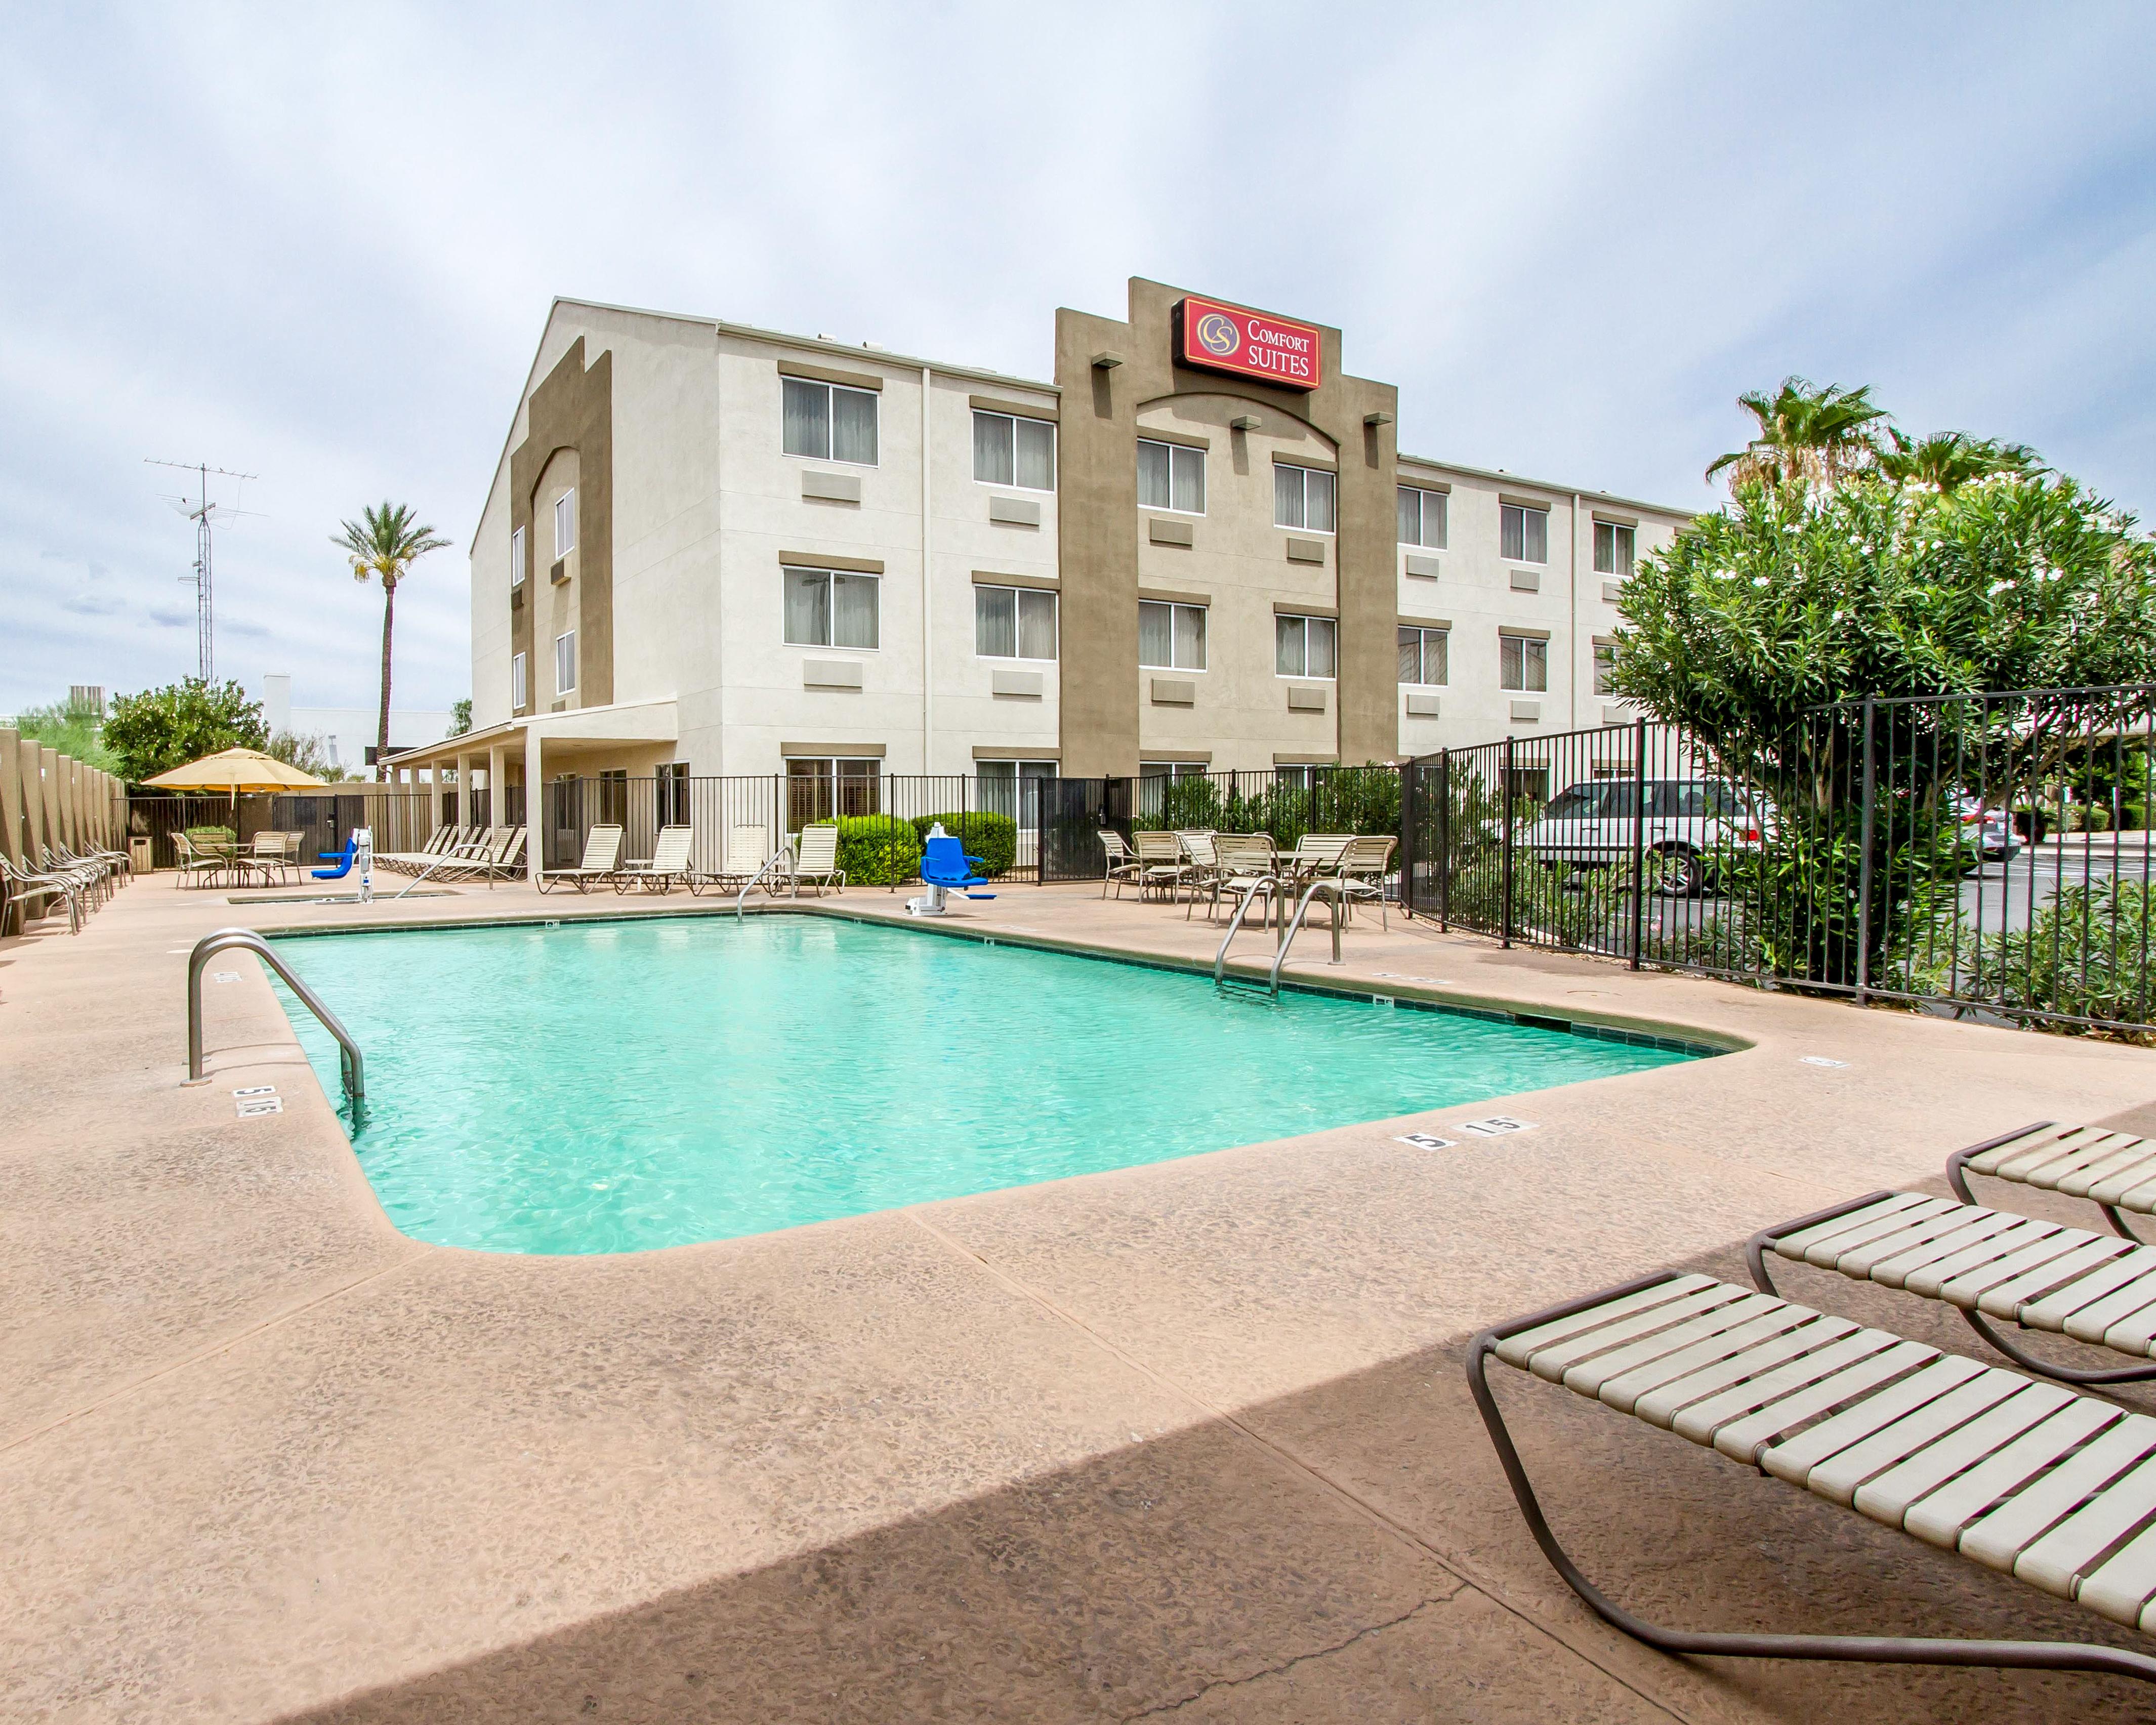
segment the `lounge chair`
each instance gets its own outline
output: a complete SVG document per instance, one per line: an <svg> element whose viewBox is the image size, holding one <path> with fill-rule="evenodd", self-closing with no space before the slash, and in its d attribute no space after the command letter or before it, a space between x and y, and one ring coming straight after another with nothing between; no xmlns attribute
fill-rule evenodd
<svg viewBox="0 0 2156 1725"><path fill-rule="evenodd" d="M1186 883L1189 889L1186 909L1186 921L1201 893L1211 893L1219 865L1214 832L1209 829L1178 830L1176 835L1188 868Z"/></svg>
<svg viewBox="0 0 2156 1725"><path fill-rule="evenodd" d="M557 886L572 886L581 894L587 892L592 886L611 879L617 871L624 829L619 824L596 824L588 831L581 863L574 867L541 870L536 882L542 893L550 892Z"/></svg>
<svg viewBox="0 0 2156 1725"><path fill-rule="evenodd" d="M1165 893L1171 900L1191 878L1192 870L1184 858L1182 845L1174 832L1139 831L1132 834L1132 845L1138 865L1137 878L1142 897L1148 891Z"/></svg>
<svg viewBox="0 0 2156 1725"><path fill-rule="evenodd" d="M1377 902L1381 911L1381 927L1389 929L1384 884L1391 869L1391 860L1399 839L1393 834L1353 836L1340 851L1332 870L1339 881L1342 898L1350 914L1357 902Z"/></svg>
<svg viewBox="0 0 2156 1725"><path fill-rule="evenodd" d="M693 843L693 828L686 825L669 825L659 829L651 859L631 860L615 871L614 884L618 892L626 892L634 886L642 886L645 890L662 893L688 880Z"/></svg>
<svg viewBox="0 0 2156 1725"><path fill-rule="evenodd" d="M1491 1327L1469 1344L1468 1384L1521 1512L1543 1554L1573 1591L1609 1624L1668 1654L2046 1668L2110 1672L2156 1681L2156 1658L2098 1644L1676 1630L1649 1623L1604 1597L1565 1553L1543 1513L1488 1382L1491 1357L1898 1530L2134 1628L2156 1628L2156 1527L2143 1526L2156 1502L2156 1419L1704 1276L1662 1272ZM1876 1588L1876 1575L1852 1579L1852 1597Z"/></svg>
<svg viewBox="0 0 2156 1725"><path fill-rule="evenodd" d="M1106 855L1106 868L1103 878L1102 898L1106 898L1111 884L1116 888L1116 896L1119 898L1122 886L1137 881L1139 876L1141 865L1122 833L1112 829L1103 828L1097 833Z"/></svg>
<svg viewBox="0 0 2156 1725"><path fill-rule="evenodd" d="M742 824L730 828L724 868L716 872L692 872L687 879L692 896L699 895L704 886L739 891L754 881L771 860L767 849L767 829L760 824ZM766 881L782 877L777 870Z"/></svg>
<svg viewBox="0 0 2156 1725"><path fill-rule="evenodd" d="M1973 1173L2091 1201L2100 1208L2111 1228L2124 1238L2139 1240L2121 1212L2156 1216L2156 1141L2095 1128L2044 1122L1950 1157L1945 1173L1951 1186L1964 1203L1974 1203L1966 1177Z"/></svg>
<svg viewBox="0 0 2156 1725"><path fill-rule="evenodd" d="M84 886L76 877L17 867L4 854L0 852L0 885L5 885L4 904L0 908L17 907L16 932L22 932L30 918L29 904L33 900L62 899L67 907L71 933L80 933L85 911ZM8 918L0 916L0 928L4 928Z"/></svg>
<svg viewBox="0 0 2156 1725"><path fill-rule="evenodd" d="M438 828L418 852L376 852L372 860L376 866L395 872L416 874L424 872L444 856L453 855L470 846L480 836L480 829L444 826Z"/></svg>
<svg viewBox="0 0 2156 1725"><path fill-rule="evenodd" d="M1215 870L1209 884L1209 921L1212 920L1222 896L1239 899L1255 886L1272 900L1281 891L1278 856L1273 838L1267 833L1230 834L1214 834Z"/></svg>
<svg viewBox="0 0 2156 1725"><path fill-rule="evenodd" d="M790 893L797 896L802 882L815 883L819 896L823 887L834 881L843 892L848 876L836 864L837 828L833 824L805 826L794 845L791 868L788 871Z"/></svg>

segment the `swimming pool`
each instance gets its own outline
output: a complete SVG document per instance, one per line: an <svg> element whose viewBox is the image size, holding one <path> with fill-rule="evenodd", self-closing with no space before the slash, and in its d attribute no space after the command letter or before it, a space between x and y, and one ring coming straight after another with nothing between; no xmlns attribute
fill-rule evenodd
<svg viewBox="0 0 2156 1725"><path fill-rule="evenodd" d="M342 935L285 941L280 952L344 1019L367 1055L367 1098L352 1133L358 1158L390 1218L408 1235L438 1244L526 1253L622 1252L742 1235L952 1196L1152 1162L1667 1064L1684 1053L1447 1013L1391 1009L1361 998L1216 990L1208 977L821 917L767 915L747 920L692 917ZM277 986L326 1092L340 1097L334 1042Z"/></svg>

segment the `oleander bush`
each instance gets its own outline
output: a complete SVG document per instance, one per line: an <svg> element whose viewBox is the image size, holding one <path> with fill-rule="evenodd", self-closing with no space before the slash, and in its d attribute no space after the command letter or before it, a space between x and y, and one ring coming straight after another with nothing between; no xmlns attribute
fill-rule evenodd
<svg viewBox="0 0 2156 1725"><path fill-rule="evenodd" d="M911 824L920 840L923 854L931 828L940 821L947 834L958 837L966 855L980 858L976 872L993 879L1006 874L1017 862L1018 825L1012 816L989 811L957 811L915 817Z"/></svg>

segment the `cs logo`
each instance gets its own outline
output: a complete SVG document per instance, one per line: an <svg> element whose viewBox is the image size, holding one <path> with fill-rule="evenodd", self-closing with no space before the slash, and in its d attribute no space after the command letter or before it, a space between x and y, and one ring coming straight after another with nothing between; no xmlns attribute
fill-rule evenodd
<svg viewBox="0 0 2156 1725"><path fill-rule="evenodd" d="M1205 314L1198 323L1196 335L1199 344L1213 356L1224 358L1233 356L1241 346L1240 333L1234 320L1219 311Z"/></svg>

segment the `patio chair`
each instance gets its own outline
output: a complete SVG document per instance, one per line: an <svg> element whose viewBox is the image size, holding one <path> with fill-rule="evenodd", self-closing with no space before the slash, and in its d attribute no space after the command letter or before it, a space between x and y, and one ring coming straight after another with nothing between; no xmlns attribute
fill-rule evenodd
<svg viewBox="0 0 2156 1725"><path fill-rule="evenodd" d="M1381 914L1381 927L1389 930L1384 886L1398 839L1394 834L1355 835L1341 850L1332 870L1339 880L1341 898L1350 916L1357 902L1378 902Z"/></svg>
<svg viewBox="0 0 2156 1725"><path fill-rule="evenodd" d="M729 829L724 868L714 872L694 871L687 877L692 896L697 896L705 886L738 891L752 883L771 860L767 848L767 829L761 824L741 824ZM782 877L777 870L767 879L766 891L774 891L769 881Z"/></svg>
<svg viewBox="0 0 2156 1725"><path fill-rule="evenodd" d="M1209 921L1213 920L1222 896L1239 899L1255 886L1275 900L1281 890L1276 848L1270 833L1235 834L1219 833L1213 837L1216 865L1209 886Z"/></svg>
<svg viewBox="0 0 2156 1725"><path fill-rule="evenodd" d="M1966 1177L1973 1173L2091 1201L2098 1206L2112 1230L2123 1237L2139 1240L2121 1212L2156 1216L2156 1141L2092 1127L2046 1122L1957 1153L1948 1163L1945 1177L1964 1203L1974 1203Z"/></svg>
<svg viewBox="0 0 2156 1725"><path fill-rule="evenodd" d="M1176 834L1188 870L1186 883L1189 889L1186 906L1186 921L1202 892L1211 892L1219 865L1214 833L1209 829L1178 830Z"/></svg>
<svg viewBox="0 0 2156 1725"><path fill-rule="evenodd" d="M1667 1654L2082 1670L2156 1680L2156 1657L2092 1643L1681 1630L1649 1623L1604 1596L1563 1548L1543 1513L1488 1381L1491 1358L1919 1539L2133 1628L2156 1628L2156 1527L2143 1526L2156 1501L2156 1419L1704 1276L1665 1271L1491 1327L1471 1342L1466 1368L1471 1390L1528 1530L1562 1580L1604 1620ZM1872 1576L1852 1579L1852 1596L1877 1587Z"/></svg>
<svg viewBox="0 0 2156 1725"><path fill-rule="evenodd" d="M542 893L548 893L561 886L573 886L580 895L588 891L592 885L611 879L616 874L624 829L619 824L594 824L588 833L581 862L574 867L540 870L536 882Z"/></svg>
<svg viewBox="0 0 2156 1725"><path fill-rule="evenodd" d="M621 865L613 876L616 892L626 892L634 886L641 886L644 890L662 893L688 879L693 842L693 828L686 825L662 826L656 837L652 858L631 860Z"/></svg>
<svg viewBox="0 0 2156 1725"><path fill-rule="evenodd" d="M1137 880L1141 865L1122 834L1112 829L1102 828L1098 834L1106 855L1106 868L1103 878L1102 897L1106 898L1112 884L1119 898L1122 886Z"/></svg>
<svg viewBox="0 0 2156 1725"><path fill-rule="evenodd" d="M1137 878L1142 897L1148 891L1165 892L1171 899L1190 876L1190 866L1185 862L1180 841L1173 832L1138 831L1132 835L1132 845L1138 866Z"/></svg>
<svg viewBox="0 0 2156 1725"><path fill-rule="evenodd" d="M836 865L837 828L834 825L808 825L802 830L793 849L792 866L788 872L790 892L796 896L803 881L815 882L819 896L823 887L834 880L842 892L846 884L846 874Z"/></svg>
<svg viewBox="0 0 2156 1725"><path fill-rule="evenodd" d="M30 916L29 905L34 901L62 900L67 907L70 933L80 933L85 913L84 889L80 882L71 876L18 867L0 852L0 884L5 887L3 908L14 911L16 932L23 932ZM3 930L8 919L0 915L0 930Z"/></svg>

